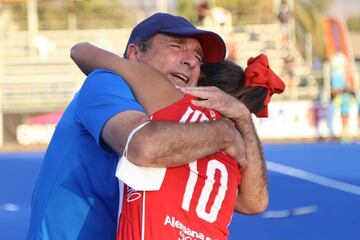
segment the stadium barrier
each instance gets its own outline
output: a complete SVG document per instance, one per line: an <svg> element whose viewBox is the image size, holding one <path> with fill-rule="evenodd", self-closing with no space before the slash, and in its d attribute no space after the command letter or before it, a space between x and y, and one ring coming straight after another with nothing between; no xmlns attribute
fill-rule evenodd
<svg viewBox="0 0 360 240"><path fill-rule="evenodd" d="M262 140L293 140L304 139L335 138L333 137L341 138L344 131L346 129L350 138L357 138L360 132L358 128L357 109L356 103L351 106L349 126L345 127L341 126L340 111L339 107L331 105L318 103L313 101L278 101L270 104L269 109L269 118L254 118L254 122L258 133ZM45 123L41 124L20 124L17 128L16 134L18 143L22 145L43 144L48 144L55 129L56 123Z"/></svg>

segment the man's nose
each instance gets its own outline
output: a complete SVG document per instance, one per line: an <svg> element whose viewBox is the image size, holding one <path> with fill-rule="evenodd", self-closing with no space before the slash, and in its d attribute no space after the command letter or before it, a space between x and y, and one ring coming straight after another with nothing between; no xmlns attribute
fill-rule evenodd
<svg viewBox="0 0 360 240"><path fill-rule="evenodd" d="M181 62L181 63L186 65L191 69L199 65L199 61L194 52L192 51L184 51L182 55Z"/></svg>

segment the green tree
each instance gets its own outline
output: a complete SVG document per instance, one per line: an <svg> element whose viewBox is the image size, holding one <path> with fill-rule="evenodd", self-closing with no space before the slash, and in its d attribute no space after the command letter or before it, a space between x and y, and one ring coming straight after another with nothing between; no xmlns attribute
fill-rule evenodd
<svg viewBox="0 0 360 240"><path fill-rule="evenodd" d="M272 1L256 0L217 0L215 5L219 7L222 7L228 10L232 13L233 23L234 25L243 24L256 23L260 23L263 18L264 11L263 11L270 2L270 5Z"/></svg>
<svg viewBox="0 0 360 240"><path fill-rule="evenodd" d="M65 29L68 27L69 15L76 19L77 28L81 29L100 28L117 28L130 25L126 13L129 12L125 10L120 1L116 0L43 0L38 2L38 9L39 29ZM27 29L27 18L26 1L23 2L15 3L6 5L8 8L12 9L13 13L14 19L19 25L20 29Z"/></svg>
<svg viewBox="0 0 360 240"><path fill-rule="evenodd" d="M314 8L320 13L325 13L329 10L332 5L334 1L335 0L311 0L310 3L310 5Z"/></svg>
<svg viewBox="0 0 360 240"><path fill-rule="evenodd" d="M317 57L324 59L325 55L325 44L323 22L323 13L327 11L332 4L333 0L328 0L320 1L312 0L310 1L295 1L295 7L294 11L296 23L296 35L298 46L298 48L304 52L304 47L305 37L308 32L312 38L313 50L313 54Z"/></svg>
<svg viewBox="0 0 360 240"><path fill-rule="evenodd" d="M272 4L272 0L217 0L215 1L209 1L209 7L221 7L226 9L231 12L234 25L254 23L259 23L266 18L264 15L273 14L268 6ZM195 5L193 0L178 0L176 6L177 14L182 16L186 18L195 23L197 22L196 9L197 5Z"/></svg>
<svg viewBox="0 0 360 240"><path fill-rule="evenodd" d="M124 7L122 6L121 1L115 0L72 0L66 5L65 9L76 17L78 23L78 27L82 29L91 28L117 28L122 27L130 25L126 13L126 9L124 12Z"/></svg>
<svg viewBox="0 0 360 240"><path fill-rule="evenodd" d="M346 19L346 23L349 30L349 31L360 32L360 15L353 15L355 16L351 16Z"/></svg>
<svg viewBox="0 0 360 240"><path fill-rule="evenodd" d="M196 6L194 4L192 0L178 0L176 4L176 14L183 17L187 19L191 22L195 23L197 22L197 18L196 14L197 14L196 10Z"/></svg>

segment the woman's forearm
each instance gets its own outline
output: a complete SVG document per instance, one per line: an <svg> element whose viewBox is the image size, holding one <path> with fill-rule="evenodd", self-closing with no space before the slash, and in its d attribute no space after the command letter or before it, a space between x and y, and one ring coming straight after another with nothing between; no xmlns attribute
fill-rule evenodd
<svg viewBox="0 0 360 240"><path fill-rule="evenodd" d="M89 43L83 42L75 45L71 50L71 57L78 67L87 75L96 68L101 68L110 70L119 74L126 80L134 92L138 101L146 110L150 115L158 110L167 106L170 104L175 102L183 96L168 80L165 76L151 66L143 63L122 58L115 54L95 46Z"/></svg>

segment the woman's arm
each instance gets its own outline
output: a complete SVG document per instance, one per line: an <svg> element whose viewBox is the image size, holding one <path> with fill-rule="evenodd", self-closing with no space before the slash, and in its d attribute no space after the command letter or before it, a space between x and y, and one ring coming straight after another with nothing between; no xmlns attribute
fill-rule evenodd
<svg viewBox="0 0 360 240"><path fill-rule="evenodd" d="M200 98L200 100L193 101L193 104L197 106L216 110L222 114L223 116L233 120L238 131L242 137L245 150L245 163L243 158L234 158L243 169L242 172L242 181L239 186L235 206L235 210L243 214L257 214L262 212L267 208L269 200L266 165L263 154L262 145L258 137L252 121L251 114L247 107L242 103L233 97L223 92L215 87L198 87L196 88L180 88L183 92Z"/></svg>
<svg viewBox="0 0 360 240"><path fill-rule="evenodd" d="M133 90L138 101L145 109L150 116L155 112L181 99L184 95L173 86L166 77L162 75L159 71L150 66L140 62L132 61L122 58L117 55L103 49L97 47L89 43L83 42L75 45L71 50L71 57L78 67L87 75L96 68L101 68L110 70L116 72L124 78Z"/></svg>

